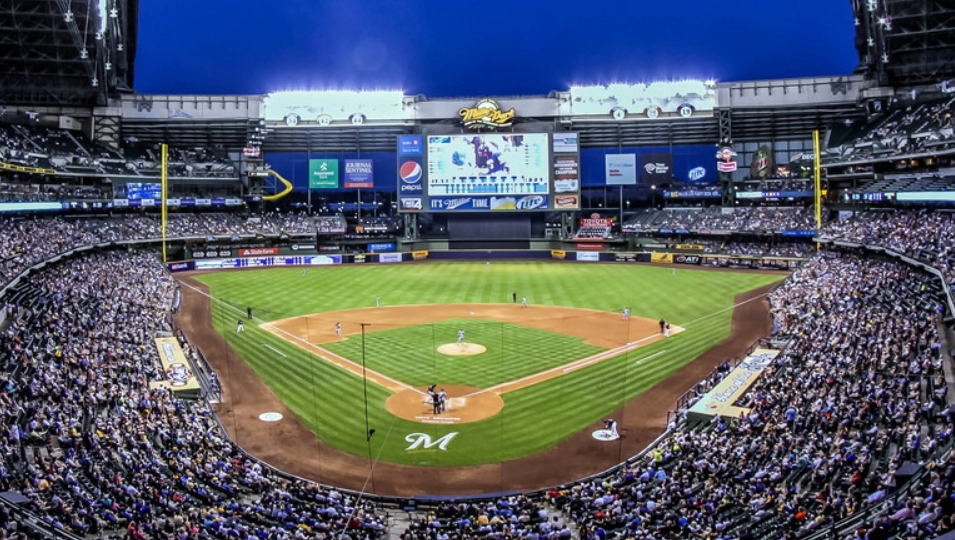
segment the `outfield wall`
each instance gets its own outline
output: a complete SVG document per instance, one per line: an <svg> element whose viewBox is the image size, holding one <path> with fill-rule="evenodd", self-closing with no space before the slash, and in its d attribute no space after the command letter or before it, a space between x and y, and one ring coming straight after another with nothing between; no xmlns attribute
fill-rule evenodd
<svg viewBox="0 0 955 540"><path fill-rule="evenodd" d="M649 252L623 252L573 251L555 249L543 250L496 250L471 249L467 250L419 250L415 251L361 254L308 254L205 258L169 263L168 267L171 272L241 268L296 266L321 266L345 264L390 264L426 260L492 261L501 260L562 260L582 262L641 263L700 266L720 268L772 270L793 270L801 263L801 259L774 257L749 257L714 255L705 256Z"/></svg>

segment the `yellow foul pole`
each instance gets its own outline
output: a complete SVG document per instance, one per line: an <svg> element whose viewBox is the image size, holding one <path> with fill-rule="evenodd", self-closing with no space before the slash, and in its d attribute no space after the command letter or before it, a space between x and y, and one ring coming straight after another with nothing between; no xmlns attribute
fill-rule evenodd
<svg viewBox="0 0 955 540"><path fill-rule="evenodd" d="M814 174L815 185L814 188L814 195L816 226L817 232L821 230L822 226L821 218L822 216L822 201L821 178L821 156L819 136L819 131L814 129L813 136Z"/></svg>
<svg viewBox="0 0 955 540"><path fill-rule="evenodd" d="M167 155L168 147L164 142L161 147L161 225L162 247L162 258L164 265L167 261L166 229L167 221L167 186L168 182L167 165Z"/></svg>

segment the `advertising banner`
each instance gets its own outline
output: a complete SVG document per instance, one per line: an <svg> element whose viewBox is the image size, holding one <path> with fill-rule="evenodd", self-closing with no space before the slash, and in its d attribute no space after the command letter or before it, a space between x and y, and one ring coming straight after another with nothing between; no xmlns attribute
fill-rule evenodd
<svg viewBox="0 0 955 540"><path fill-rule="evenodd" d="M274 247L267 248L247 248L239 249L238 254L241 257L256 256L275 255L279 255L279 249Z"/></svg>
<svg viewBox="0 0 955 540"><path fill-rule="evenodd" d="M587 252L578 251L576 254L576 261L593 262L599 262L600 258L600 253L596 252Z"/></svg>
<svg viewBox="0 0 955 540"><path fill-rule="evenodd" d="M412 251L412 259L416 261L419 260L423 260L427 259L429 255L429 251L425 250L422 250L418 251Z"/></svg>
<svg viewBox="0 0 955 540"><path fill-rule="evenodd" d="M556 153L577 153L579 150L578 133L553 133L553 151Z"/></svg>
<svg viewBox="0 0 955 540"><path fill-rule="evenodd" d="M657 263L668 264L673 262L673 255L669 253L659 253L655 252L651 254L651 263Z"/></svg>
<svg viewBox="0 0 955 540"><path fill-rule="evenodd" d="M400 209L406 211L419 211L423 209L423 198L419 197L400 197Z"/></svg>
<svg viewBox="0 0 955 540"><path fill-rule="evenodd" d="M640 155L642 159L641 174L641 182L644 184L657 185L671 182L673 175L673 157L671 153L648 153Z"/></svg>
<svg viewBox="0 0 955 540"><path fill-rule="evenodd" d="M398 137L398 155L403 156L419 156L423 155L424 149L423 136L419 135L402 135Z"/></svg>
<svg viewBox="0 0 955 540"><path fill-rule="evenodd" d="M398 263L402 262L402 253L383 253L379 255L379 263Z"/></svg>
<svg viewBox="0 0 955 540"><path fill-rule="evenodd" d="M307 265L329 265L342 263L342 257L338 255L301 255L299 256L280 256L258 257L205 259L195 261L195 268L199 270L256 267Z"/></svg>
<svg viewBox="0 0 955 540"><path fill-rule="evenodd" d="M566 258L566 251L562 250L551 250L551 257L554 259L561 259L561 260Z"/></svg>
<svg viewBox="0 0 955 540"><path fill-rule="evenodd" d="M580 196L577 194L554 195L554 209L580 209Z"/></svg>
<svg viewBox="0 0 955 540"><path fill-rule="evenodd" d="M588 218L579 218L579 224L581 228L588 227L611 227L613 223L613 218L602 218L599 214L595 213Z"/></svg>
<svg viewBox="0 0 955 540"><path fill-rule="evenodd" d="M339 171L337 159L309 159L309 189L335 189L339 187Z"/></svg>
<svg viewBox="0 0 955 540"><path fill-rule="evenodd" d="M607 154L605 157L605 171L606 185L636 185L636 154Z"/></svg>
<svg viewBox="0 0 955 540"><path fill-rule="evenodd" d="M701 263L702 259L699 255L684 255L675 255L673 258L673 262L681 264L689 264L698 265Z"/></svg>
<svg viewBox="0 0 955 540"><path fill-rule="evenodd" d="M558 194L565 193L576 193L580 191L579 168L579 161L577 156L556 156L554 159L554 193Z"/></svg>
<svg viewBox="0 0 955 540"><path fill-rule="evenodd" d="M346 159L344 162L344 188L349 189L374 188L373 173L373 161L370 159Z"/></svg>
<svg viewBox="0 0 955 540"><path fill-rule="evenodd" d="M369 243L367 247L368 251L376 253L379 252L390 252L396 250L396 246L394 242L380 242L376 243Z"/></svg>
<svg viewBox="0 0 955 540"><path fill-rule="evenodd" d="M750 176L754 178L764 178L773 173L774 161L773 151L771 147L767 145L763 145L758 148L753 157L750 168Z"/></svg>
<svg viewBox="0 0 955 540"><path fill-rule="evenodd" d="M431 197L428 202L429 210L438 211L511 211L546 210L548 206L548 195L531 195L529 196L474 197Z"/></svg>
<svg viewBox="0 0 955 540"><path fill-rule="evenodd" d="M183 262L179 262L171 263L168 266L170 272L179 272L193 270L195 267L194 263L190 261Z"/></svg>
<svg viewBox="0 0 955 540"><path fill-rule="evenodd" d="M399 193L402 195L419 195L423 194L423 170L420 159L412 159L411 158L398 160L401 162L398 169L399 181Z"/></svg>

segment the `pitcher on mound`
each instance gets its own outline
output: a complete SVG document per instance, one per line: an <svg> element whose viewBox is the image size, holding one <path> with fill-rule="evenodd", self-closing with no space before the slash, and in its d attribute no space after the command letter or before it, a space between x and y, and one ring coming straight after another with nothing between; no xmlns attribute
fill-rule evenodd
<svg viewBox="0 0 955 540"><path fill-rule="evenodd" d="M465 332L462 328L458 330L458 336L457 341L458 345L462 348L464 348L465 342Z"/></svg>

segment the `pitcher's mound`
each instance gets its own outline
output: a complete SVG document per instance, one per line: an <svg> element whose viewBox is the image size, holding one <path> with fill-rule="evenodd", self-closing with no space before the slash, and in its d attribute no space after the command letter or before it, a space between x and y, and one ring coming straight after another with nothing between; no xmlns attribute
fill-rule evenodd
<svg viewBox="0 0 955 540"><path fill-rule="evenodd" d="M481 354L485 352L487 348L482 345L470 343L448 343L438 347L437 351L442 354L452 356L471 356Z"/></svg>

